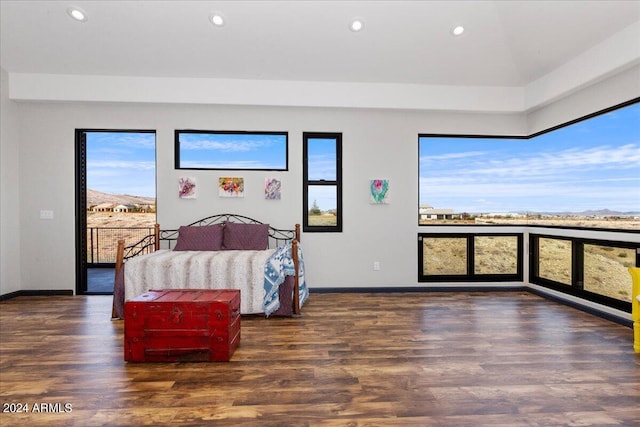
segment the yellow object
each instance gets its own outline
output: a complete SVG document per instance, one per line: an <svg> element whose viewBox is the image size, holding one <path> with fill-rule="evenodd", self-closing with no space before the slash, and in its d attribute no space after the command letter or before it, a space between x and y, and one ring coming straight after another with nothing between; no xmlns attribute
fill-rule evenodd
<svg viewBox="0 0 640 427"><path fill-rule="evenodd" d="M636 353L640 353L640 268L629 268L628 270L632 277L632 315L634 334L634 350Z"/></svg>

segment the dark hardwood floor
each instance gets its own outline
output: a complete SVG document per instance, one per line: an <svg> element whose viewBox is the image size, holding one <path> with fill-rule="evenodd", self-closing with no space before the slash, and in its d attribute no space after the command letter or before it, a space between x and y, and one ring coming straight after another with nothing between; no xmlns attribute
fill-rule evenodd
<svg viewBox="0 0 640 427"><path fill-rule="evenodd" d="M140 425L315 426L640 426L640 355L633 354L631 329L525 292L482 293L430 293L312 294L301 319L243 317L241 343L230 362L133 364L123 362L123 321L110 321L111 298L107 296L20 297L0 302L0 426L136 426ZM28 412L7 413L22 404L28 404Z"/></svg>

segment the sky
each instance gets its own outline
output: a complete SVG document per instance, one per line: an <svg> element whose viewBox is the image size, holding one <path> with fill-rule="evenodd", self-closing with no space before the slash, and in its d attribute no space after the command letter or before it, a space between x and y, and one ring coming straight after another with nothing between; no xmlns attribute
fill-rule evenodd
<svg viewBox="0 0 640 427"><path fill-rule="evenodd" d="M155 197L155 133L93 132L87 132L87 188L111 194L125 194L150 197Z"/></svg>
<svg viewBox="0 0 640 427"><path fill-rule="evenodd" d="M420 138L420 205L427 204L437 208L451 208L457 213L545 212L576 212L605 209L626 212L640 212L640 102L530 139L525 139L426 137Z"/></svg>
<svg viewBox="0 0 640 427"><path fill-rule="evenodd" d="M308 161L308 180L319 180L336 181L336 142L335 138L309 138L307 151ZM331 210L337 208L337 190L335 186L315 185L308 186L308 202L307 211L315 204L323 211Z"/></svg>
<svg viewBox="0 0 640 427"><path fill-rule="evenodd" d="M247 169L266 169L285 170L287 166L287 134L215 133L180 133L180 167L185 168Z"/></svg>

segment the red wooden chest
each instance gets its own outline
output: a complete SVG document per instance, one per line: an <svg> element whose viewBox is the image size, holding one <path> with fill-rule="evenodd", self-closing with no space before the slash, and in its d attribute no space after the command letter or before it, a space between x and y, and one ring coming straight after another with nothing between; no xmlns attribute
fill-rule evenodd
<svg viewBox="0 0 640 427"><path fill-rule="evenodd" d="M217 361L229 361L240 340L240 290L219 290L181 289L179 290L152 290L126 302L124 310L124 360L134 362Z"/></svg>

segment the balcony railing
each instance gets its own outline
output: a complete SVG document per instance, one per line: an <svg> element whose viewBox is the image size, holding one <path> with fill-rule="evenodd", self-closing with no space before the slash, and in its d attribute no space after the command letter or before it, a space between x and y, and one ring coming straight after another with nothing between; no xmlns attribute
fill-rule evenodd
<svg viewBox="0 0 640 427"><path fill-rule="evenodd" d="M126 245L132 244L140 240L147 235L154 233L154 227L87 227L87 263L94 266L97 264L112 264L116 262L117 243L120 239L124 240Z"/></svg>

